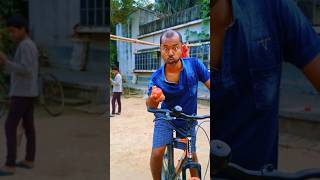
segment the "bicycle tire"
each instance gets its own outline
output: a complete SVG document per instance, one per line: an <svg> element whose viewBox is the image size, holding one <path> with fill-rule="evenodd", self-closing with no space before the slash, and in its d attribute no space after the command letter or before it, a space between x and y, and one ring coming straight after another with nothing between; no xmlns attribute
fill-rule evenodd
<svg viewBox="0 0 320 180"><path fill-rule="evenodd" d="M174 159L174 155L173 157L174 150L173 145L167 145L163 158L162 168L161 175L161 180L182 180L181 175L181 173L174 178L175 174Z"/></svg>
<svg viewBox="0 0 320 180"><path fill-rule="evenodd" d="M164 154L162 164L161 179L162 180L170 180L170 177L172 180L172 174L170 174L171 169L170 171L169 167L170 169L169 163L170 165L169 161L170 161L168 150L168 147L167 147Z"/></svg>
<svg viewBox="0 0 320 180"><path fill-rule="evenodd" d="M64 95L63 88L60 82L53 74L47 73L42 73L44 74L40 74L41 84L41 88L40 99L41 103L44 108L51 116L55 117L60 115L63 113L64 105Z"/></svg>

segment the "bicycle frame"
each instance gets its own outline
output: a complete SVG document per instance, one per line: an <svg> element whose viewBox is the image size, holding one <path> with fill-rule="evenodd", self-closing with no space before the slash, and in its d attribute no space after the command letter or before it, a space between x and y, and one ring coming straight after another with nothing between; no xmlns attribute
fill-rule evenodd
<svg viewBox="0 0 320 180"><path fill-rule="evenodd" d="M186 180L186 173L187 169L195 169L197 170L197 174L201 179L201 166L198 162L193 162L192 158L193 156L191 149L192 141L192 137L190 132L189 132L186 138L173 138L173 143L167 145L168 161L169 173L174 176L169 178L175 180L177 179L179 174L182 172L182 180ZM183 151L182 155L180 157L176 166L174 167L174 147L178 145L179 143L185 147L186 147ZM174 170L174 172L170 172L170 171Z"/></svg>
<svg viewBox="0 0 320 180"><path fill-rule="evenodd" d="M189 170L194 169L197 171L197 176L201 179L201 164L192 161L193 157L192 150L192 143L193 141L192 136L192 132L193 122L198 120L210 118L210 115L199 116L193 115L188 115L183 113L181 106L175 106L172 111L165 109L157 109L147 108L148 112L164 114L166 117L159 117L154 120L163 120L171 123L171 120L178 118L187 121L187 128L182 130L187 130L186 137L182 138L177 138L173 137L172 143L166 145L167 151L163 159L163 162L167 161L167 167L164 168L169 171L162 171L162 175L166 176L160 176L166 180L176 180L182 171L182 180L186 180L186 170L189 169ZM182 149L184 150L183 154L180 158L176 167L174 165L174 147L179 144L183 144L185 148ZM177 132L178 131L183 129L175 128ZM163 169L165 164L163 163Z"/></svg>

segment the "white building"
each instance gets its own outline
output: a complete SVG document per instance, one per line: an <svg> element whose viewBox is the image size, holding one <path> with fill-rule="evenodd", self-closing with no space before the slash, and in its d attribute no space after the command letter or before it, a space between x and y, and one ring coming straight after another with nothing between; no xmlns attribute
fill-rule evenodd
<svg viewBox="0 0 320 180"><path fill-rule="evenodd" d="M106 53L107 55L106 41L109 30L109 15L108 0L27 0L29 16L29 20L30 34L37 44L45 50L48 55L51 66L62 68L71 68L73 58L80 56L76 53L84 54L86 63L86 69L90 71L103 72L107 69L106 64ZM72 37L74 33L75 31L80 35L76 38ZM75 51L75 47L79 47L79 45L83 46L85 48L80 48ZM75 25L79 27L75 30L74 29Z"/></svg>
<svg viewBox="0 0 320 180"><path fill-rule="evenodd" d="M135 10L134 12L130 14L126 24L117 24L116 29L116 35L159 44L160 36L167 28L173 29L181 33L184 42L193 43L197 42L203 45L201 45L190 48L190 55L198 58L204 62L209 67L209 34L210 30L208 21L201 19L200 10L201 6L196 6L194 7L170 16L160 16L160 15L148 10L140 8ZM152 73L159 68L162 62L158 46L143 45L117 41L117 54L120 71L129 82L136 84L136 86L146 86Z"/></svg>

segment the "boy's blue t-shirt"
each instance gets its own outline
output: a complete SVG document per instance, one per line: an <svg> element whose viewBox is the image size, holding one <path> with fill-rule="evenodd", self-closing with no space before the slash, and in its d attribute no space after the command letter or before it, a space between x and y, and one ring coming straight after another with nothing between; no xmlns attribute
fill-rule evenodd
<svg viewBox="0 0 320 180"><path fill-rule="evenodd" d="M181 60L183 68L180 74L179 81L180 82L176 83L168 82L165 77L165 64L160 67L152 76L149 83L148 88L148 95L151 95L152 86L156 86L162 89L165 96L165 100L161 103L161 109L167 109L171 110L173 108L178 105L182 107L184 113L191 115L197 113L197 98L198 82L200 81L204 83L210 79L210 74L208 70L203 63L202 63L196 58L185 58Z"/></svg>
<svg viewBox="0 0 320 180"><path fill-rule="evenodd" d="M309 21L301 12L293 0L232 0L232 8L234 21L226 31L224 37L221 71L212 73L211 108L211 115L213 118L211 124L211 139L219 139L224 141L230 145L232 149L232 162L249 169L258 170L267 164L271 164L277 168L279 127L278 116L279 93L280 85L282 63L285 61L293 64L300 69L313 60L320 51L320 40Z"/></svg>

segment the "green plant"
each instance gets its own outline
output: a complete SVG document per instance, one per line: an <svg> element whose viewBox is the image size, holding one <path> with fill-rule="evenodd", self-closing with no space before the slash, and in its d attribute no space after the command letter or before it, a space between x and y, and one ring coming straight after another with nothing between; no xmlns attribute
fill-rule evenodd
<svg viewBox="0 0 320 180"><path fill-rule="evenodd" d="M4 54L9 54L9 55L13 53L14 43L11 39L6 28L2 27L4 28L0 28L0 51L6 53Z"/></svg>
<svg viewBox="0 0 320 180"><path fill-rule="evenodd" d="M18 14L20 12L19 9L19 5L21 4L20 0L1 0L0 3L0 20L2 16L2 18L7 18L15 14Z"/></svg>
<svg viewBox="0 0 320 180"><path fill-rule="evenodd" d="M209 40L210 36L208 26L208 24L204 22L202 25L201 30L200 32L196 31L192 31L188 29L185 32L186 41L189 42L187 41L192 41L196 40L198 41Z"/></svg>
<svg viewBox="0 0 320 180"><path fill-rule="evenodd" d="M12 55L14 46L14 42L12 42L6 29L5 24L5 19L15 14L17 14L21 11L19 10L20 8L21 0L4 0L0 1L0 51L4 52L6 54Z"/></svg>
<svg viewBox="0 0 320 180"><path fill-rule="evenodd" d="M111 14L111 34L116 34L116 24L120 23L125 24L126 24L128 20L128 16L137 8L139 7L144 8L151 9L153 8L153 4L148 0L112 0L110 4L111 8L110 10ZM111 41L109 45L110 45L110 56L109 64L110 62L110 67L114 66L118 66L117 57L117 50L116 41Z"/></svg>
<svg viewBox="0 0 320 180"><path fill-rule="evenodd" d="M167 15L169 14L173 14L183 10L194 6L201 3L202 0L158 0L154 1L156 2L155 6L155 10L159 12Z"/></svg>
<svg viewBox="0 0 320 180"><path fill-rule="evenodd" d="M202 4L201 9L201 15L202 19L205 19L210 17L210 0L200 0L202 1L201 4Z"/></svg>

